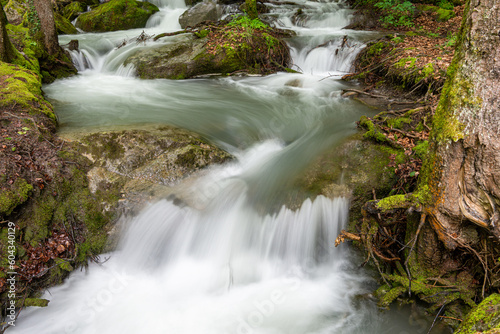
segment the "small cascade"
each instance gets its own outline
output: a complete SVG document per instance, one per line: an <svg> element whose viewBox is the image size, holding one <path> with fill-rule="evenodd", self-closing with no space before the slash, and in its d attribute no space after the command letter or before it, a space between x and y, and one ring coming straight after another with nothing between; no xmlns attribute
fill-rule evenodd
<svg viewBox="0 0 500 334"><path fill-rule="evenodd" d="M291 48L291 53L294 60L294 67L305 74L315 75L321 75L344 74L349 73L352 69L353 63L358 53L365 45L356 41L349 41L348 35L343 35L312 48Z"/></svg>
<svg viewBox="0 0 500 334"><path fill-rule="evenodd" d="M12 333L63 333L68 329L81 334L112 333L133 334L141 332L160 333L173 330L177 334L234 333L286 333L290 334L321 333L328 329L342 328L343 333L355 333L365 325L349 301L353 294L360 292L365 278L342 269L348 264L346 254L342 248L333 248L332 242L346 221L349 202L341 197L333 200L321 196L312 201L307 199L297 211L283 207L278 213L262 215L253 208L245 176L262 168L276 151L284 150L271 142L261 144L241 153L238 162L213 170L213 175L201 179L195 187L203 187L216 180L219 187L205 208L200 210L162 200L150 206L130 223L119 248L104 265L91 267L88 275L75 274L64 285L51 289L51 307L33 312L28 311L26 318L13 329ZM57 313L57 321L50 320Z"/></svg>
<svg viewBox="0 0 500 334"><path fill-rule="evenodd" d="M292 68L308 75L325 76L342 75L350 72L355 58L364 45L358 38L358 34L342 29L349 24L352 16L352 11L342 1L336 2L319 2L307 1L298 1L299 9L294 6L280 5L273 8L270 15L274 19L274 23L278 28L290 29L296 32L298 36L289 40L293 62Z"/></svg>
<svg viewBox="0 0 500 334"><path fill-rule="evenodd" d="M143 48L156 45L161 43L154 43L149 39L143 42L137 42L137 37L141 35L150 36L161 33L177 31L181 29L178 19L181 14L187 9L184 0L152 0L151 2L160 8L159 12L150 17L146 25L146 29L136 29L125 31L118 31L99 34L85 34L60 36L60 44L66 44L76 38L79 42L79 50L75 50L69 51L71 55L73 62L79 72L87 71L91 71L99 73L107 73L115 75L124 75L129 76L135 74L129 65L125 70L122 63L129 57Z"/></svg>

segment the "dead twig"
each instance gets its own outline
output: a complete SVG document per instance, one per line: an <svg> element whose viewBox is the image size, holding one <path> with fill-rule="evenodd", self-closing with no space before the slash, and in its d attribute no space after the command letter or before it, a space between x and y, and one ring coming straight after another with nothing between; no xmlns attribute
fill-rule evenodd
<svg viewBox="0 0 500 334"><path fill-rule="evenodd" d="M366 92L360 90L352 89L345 89L342 91L346 92L351 91L349 92L354 92L365 95L370 96L376 98L382 98L387 99L390 97L386 96L378 95Z"/></svg>

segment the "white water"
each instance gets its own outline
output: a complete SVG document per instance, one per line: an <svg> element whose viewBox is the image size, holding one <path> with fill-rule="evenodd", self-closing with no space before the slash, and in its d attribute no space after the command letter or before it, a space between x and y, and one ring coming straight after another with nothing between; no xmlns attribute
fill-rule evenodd
<svg viewBox="0 0 500 334"><path fill-rule="evenodd" d="M199 334L237 334L421 333L431 324L428 319L418 317L408 322L408 313L385 315L379 313L369 297L360 297L370 292L372 282L363 271L355 268L351 253L345 247L333 248L334 239L346 222L349 202L346 198L305 200L296 212L281 205L291 190L297 192L292 181L315 156L354 131L354 121L370 111L354 102L340 98L340 91L346 85L335 79L350 70L351 61L369 34L340 30L349 20L350 11L337 2L296 1L305 7L306 19L293 23L289 20L296 8L288 5L275 8L268 16L277 18L276 24L296 30L299 35L289 41L297 68L301 68L305 74L281 74L260 78L230 78L175 81L167 80L141 80L134 78L134 69L121 66L125 58L141 48L155 46L151 41L142 46L132 42L122 48L115 47L140 34L142 30L79 35L81 53L73 53L74 61L78 64L81 75L43 87L45 92L55 105L63 134L100 129L128 128L154 124L171 124L195 131L230 151L237 158L232 163L212 168L187 189L179 188L179 192L191 194L190 205L176 205L164 199L152 204L130 223L116 252L101 257L110 259L102 264L90 264L88 271L74 272L63 285L51 289L43 297L51 300L48 308L24 310L11 332L32 334L127 334L148 333ZM163 9L148 23L147 34L178 30L177 17L185 10L183 2L162 2ZM340 47L345 34L350 46ZM169 43L176 38L166 38L159 43ZM63 37L61 42L67 42L75 36Z"/></svg>

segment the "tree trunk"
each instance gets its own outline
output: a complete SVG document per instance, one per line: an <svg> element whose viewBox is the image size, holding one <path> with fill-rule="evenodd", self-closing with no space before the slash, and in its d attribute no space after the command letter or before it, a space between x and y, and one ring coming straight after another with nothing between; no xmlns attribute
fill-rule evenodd
<svg viewBox="0 0 500 334"><path fill-rule="evenodd" d="M258 18L258 14L256 0L245 0L245 10L250 19L254 19Z"/></svg>
<svg viewBox="0 0 500 334"><path fill-rule="evenodd" d="M456 53L448 71L448 78L443 89L440 101L435 113L431 138L431 150L423 169L421 186L431 198L426 209L431 224L448 249L455 249L459 244L472 243L473 237L470 233L470 222L490 231L500 241L500 0L469 0L465 10Z"/></svg>
<svg viewBox="0 0 500 334"><path fill-rule="evenodd" d="M7 31L6 27L7 23L7 19L2 4L0 4L1 11L0 12L0 61L5 62L11 62L16 59L16 51L14 47L11 43Z"/></svg>
<svg viewBox="0 0 500 334"><path fill-rule="evenodd" d="M49 0L32 0L40 22L41 30L43 33L43 41L46 49L49 55L58 55L60 52L60 47L58 42L58 38L51 1Z"/></svg>

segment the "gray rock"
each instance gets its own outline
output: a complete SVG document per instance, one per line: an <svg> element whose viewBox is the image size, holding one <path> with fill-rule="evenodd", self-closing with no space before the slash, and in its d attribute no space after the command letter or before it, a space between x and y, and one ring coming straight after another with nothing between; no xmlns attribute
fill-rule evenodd
<svg viewBox="0 0 500 334"><path fill-rule="evenodd" d="M142 51L130 57L125 61L125 65L131 63L135 66L138 76L144 79L164 78L171 79L185 79L194 77L199 75L219 73L230 73L239 69L245 68L245 64L240 59L227 59L224 48L217 50L215 54L208 53L206 47L206 39L199 39L190 34L177 37L177 42Z"/></svg>
<svg viewBox="0 0 500 334"><path fill-rule="evenodd" d="M71 139L79 143L79 151L93 163L93 167L88 171L89 188L92 193L118 187L123 197L119 202L121 207L119 211L128 212L133 212L141 208L145 202L158 198L165 197L173 193L173 188L189 176L212 164L222 163L233 158L228 153L206 142L195 134L188 131L168 126L162 126L154 129L104 132L76 136Z"/></svg>
<svg viewBox="0 0 500 334"><path fill-rule="evenodd" d="M9 2L5 5L4 9L7 19L10 24L17 25L21 23L22 22L24 13L27 11L27 4L20 0L9 0Z"/></svg>
<svg viewBox="0 0 500 334"><path fill-rule="evenodd" d="M217 21L220 17L219 8L215 1L208 0L201 3L199 3L184 12L179 18L179 22L182 28L184 29L189 26L194 26L204 21Z"/></svg>

